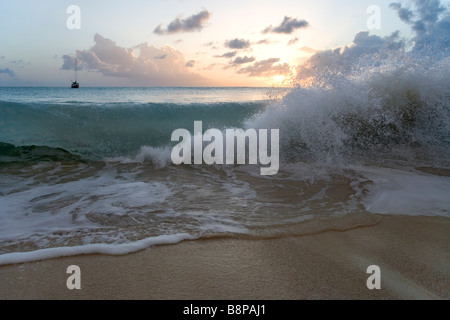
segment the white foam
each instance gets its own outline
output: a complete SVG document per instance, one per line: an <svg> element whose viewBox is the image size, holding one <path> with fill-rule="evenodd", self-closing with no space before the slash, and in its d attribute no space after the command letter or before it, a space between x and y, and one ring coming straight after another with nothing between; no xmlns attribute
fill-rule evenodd
<svg viewBox="0 0 450 320"><path fill-rule="evenodd" d="M98 228L99 226L86 218L86 214L112 214L118 216L130 214L138 215L147 213L148 209L159 203L163 203L172 193L165 183L155 182L134 181L134 173L129 178L124 173L118 174L116 170L107 168L95 176L82 179L54 184L42 183L37 184L32 181L24 181L20 178L8 177L8 182L15 186L15 190L9 189L0 199L0 241L10 241L43 235L43 237L56 231L65 230L75 231L81 229Z"/></svg>
<svg viewBox="0 0 450 320"><path fill-rule="evenodd" d="M119 162L123 164L135 163L139 163L141 164L147 161L152 162L156 168L163 168L171 163L171 148L167 147L162 148L160 147L142 146L136 156L132 157L121 157L107 158L106 160L109 162Z"/></svg>
<svg viewBox="0 0 450 320"><path fill-rule="evenodd" d="M385 168L365 168L361 171L373 183L365 187L369 194L363 199L363 203L368 212L383 214L421 215L430 216L445 216L450 217L450 177L433 175L411 170L407 171Z"/></svg>
<svg viewBox="0 0 450 320"><path fill-rule="evenodd" d="M47 248L28 252L16 252L0 255L0 265L15 264L61 257L90 254L124 255L142 250L154 245L169 244L174 244L186 240L193 240L196 238L186 233L180 233L182 234L162 235L144 239L130 243L120 244L92 244L68 247Z"/></svg>

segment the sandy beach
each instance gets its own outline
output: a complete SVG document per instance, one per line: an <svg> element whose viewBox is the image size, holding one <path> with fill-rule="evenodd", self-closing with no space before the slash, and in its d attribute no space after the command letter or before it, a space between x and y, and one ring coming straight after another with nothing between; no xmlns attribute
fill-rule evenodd
<svg viewBox="0 0 450 320"><path fill-rule="evenodd" d="M153 300L144 315L171 318L194 316L248 318L252 305L260 306L295 304L295 310L282 317L274 308L260 314L277 319L310 316L300 305L314 304L313 315L329 310L337 317L337 309L314 306L319 300L373 300L450 300L450 0L414 1L238 1L80 1L76 4L26 0L2 2L0 13L0 237L0 300L87 300ZM379 307L371 306L359 314L371 314ZM344 316L359 310L345 307ZM195 301L204 301L205 307L193 306ZM161 313L152 310L167 305Z"/></svg>
<svg viewBox="0 0 450 320"><path fill-rule="evenodd" d="M377 225L344 231L331 231L312 235L264 240L218 239L187 241L174 245L157 246L132 254L121 256L91 255L69 257L0 267L0 299L227 299L450 299L450 219L442 217L414 217L385 215ZM378 265L381 269L381 290L370 290L365 286L368 275L365 271L369 265ZM76 264L81 268L81 290L67 290L67 266Z"/></svg>

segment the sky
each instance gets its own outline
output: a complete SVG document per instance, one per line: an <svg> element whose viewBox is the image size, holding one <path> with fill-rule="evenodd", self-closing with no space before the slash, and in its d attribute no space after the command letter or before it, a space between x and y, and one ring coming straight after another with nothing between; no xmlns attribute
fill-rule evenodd
<svg viewBox="0 0 450 320"><path fill-rule="evenodd" d="M348 64L363 53L377 51L382 46L413 50L420 41L429 44L431 39L441 39L438 45L448 48L449 26L448 11L450 0L318 0L312 1L292 0L228 0L163 0L96 1L74 0L13 0L0 3L0 86L68 86L75 76L74 67L77 60L78 79L82 86L136 86L140 87L169 86L207 87L214 86L283 86L291 84L291 80L304 78L311 73L311 65L315 67L338 62L342 65Z"/></svg>

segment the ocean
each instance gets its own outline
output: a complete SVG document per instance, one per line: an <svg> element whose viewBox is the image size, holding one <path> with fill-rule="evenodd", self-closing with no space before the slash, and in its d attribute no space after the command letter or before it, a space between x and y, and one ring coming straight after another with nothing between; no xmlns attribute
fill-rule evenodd
<svg viewBox="0 0 450 320"><path fill-rule="evenodd" d="M88 253L126 254L152 246L176 243L185 240L216 238L262 239L310 234L334 230L344 230L377 224L383 215L405 215L450 216L450 84L448 60L446 66L431 68L411 67L370 70L348 76L332 75L324 82L288 88L83 88L78 89L62 88L0 88L0 265ZM279 129L280 165L278 173L272 176L260 176L260 165L173 165L170 152L177 143L170 140L174 129L183 128L193 132L194 121L202 121L204 130L214 128L224 131L229 128L256 129Z"/></svg>

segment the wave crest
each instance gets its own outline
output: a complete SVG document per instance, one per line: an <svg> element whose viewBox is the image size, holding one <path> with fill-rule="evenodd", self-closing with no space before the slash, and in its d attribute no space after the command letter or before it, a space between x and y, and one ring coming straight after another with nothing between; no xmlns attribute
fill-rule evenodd
<svg viewBox="0 0 450 320"><path fill-rule="evenodd" d="M414 60L405 58L400 65L398 58L387 61L377 67L363 67L347 75L336 73L322 74L320 80L307 86L299 86L286 95L281 103L273 105L261 114L246 122L246 127L259 128L280 128L280 154L286 161L328 162L344 161L358 157L369 159L377 158L414 157L434 158L438 155L448 160L450 147L450 59L435 62Z"/></svg>

